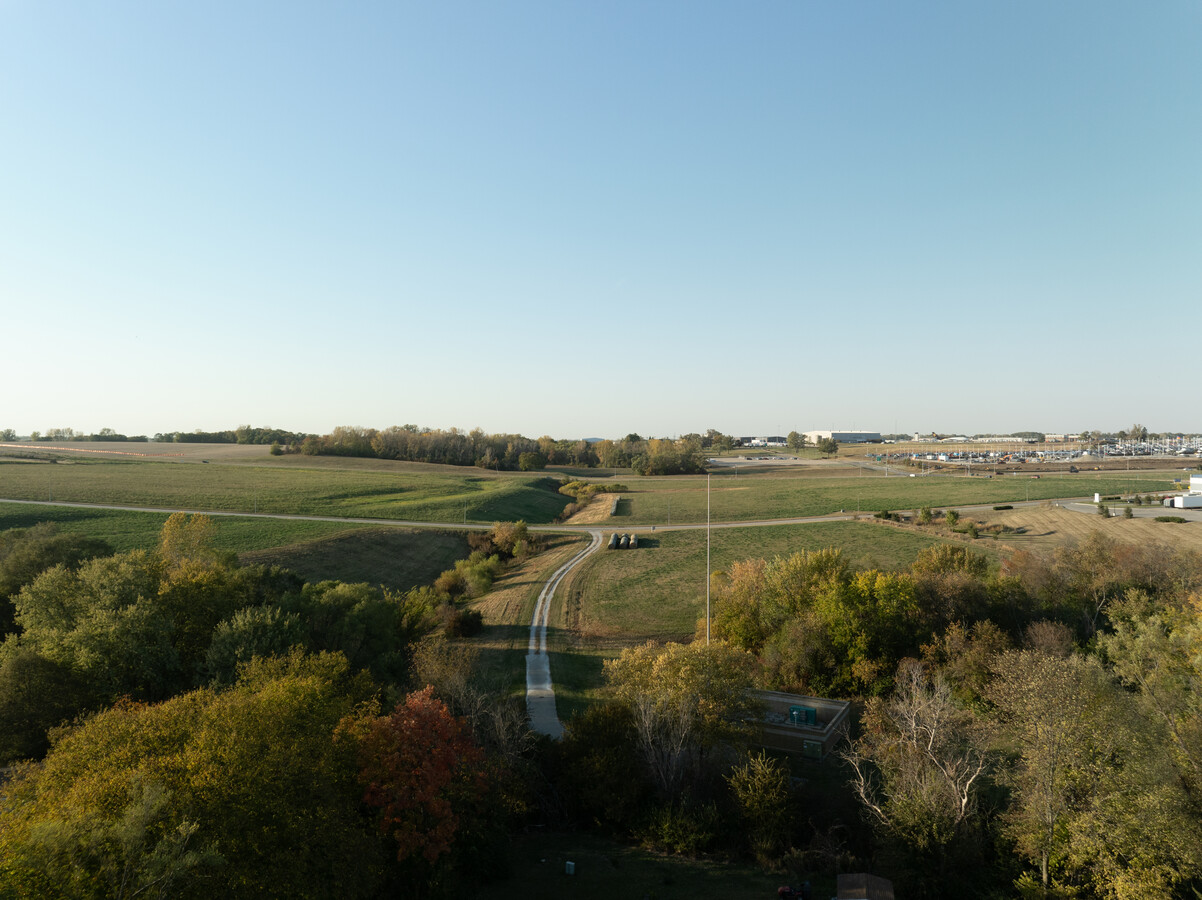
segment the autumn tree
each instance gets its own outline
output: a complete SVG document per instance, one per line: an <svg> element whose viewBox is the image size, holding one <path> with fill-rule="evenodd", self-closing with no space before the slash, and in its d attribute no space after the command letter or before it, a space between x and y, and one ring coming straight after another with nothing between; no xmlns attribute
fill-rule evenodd
<svg viewBox="0 0 1202 900"><path fill-rule="evenodd" d="M422 860L429 866L450 851L462 821L475 799L488 787L476 769L483 756L471 740L465 723L451 715L445 704L435 698L431 687L410 694L386 717L344 721L343 730L354 739L361 779L365 787L363 801L377 811L378 827L395 842L397 861Z"/></svg>
<svg viewBox="0 0 1202 900"><path fill-rule="evenodd" d="M371 708L374 688L368 679L352 674L341 656L292 654L286 658L251 662L238 683L222 691L202 689L156 704L125 703L93 716L75 728L60 734L42 766L25 770L6 786L0 815L0 896L35 897L121 896L104 885L121 882L149 888L139 896L153 895L163 875L171 875L169 896L184 898L223 896L374 896L381 886L387 861L383 844L363 819L353 751L333 738L340 720ZM220 853L221 865L203 865L191 852Z"/></svg>
<svg viewBox="0 0 1202 900"><path fill-rule="evenodd" d="M618 658L605 663L605 676L617 699L631 710L639 739L639 745L647 771L662 796L671 797L698 775L705 751L719 743L741 738L745 733L747 719L755 715L759 706L751 696L754 657L721 642L659 645L650 642L639 647L625 649Z"/></svg>
<svg viewBox="0 0 1202 900"><path fill-rule="evenodd" d="M1006 816L1006 829L1020 854L1038 866L1037 887L1044 892L1057 886L1087 887L1102 897L1126 898L1170 896L1175 887L1200 872L1202 832L1187 794L1162 748L1170 740L1163 725L1141 714L1137 697L1116 688L1095 658L1072 655L1061 657L1025 650L1003 655L995 665L996 676L987 693L996 710L996 735L1010 759L1006 777L1014 792L1014 802Z"/></svg>

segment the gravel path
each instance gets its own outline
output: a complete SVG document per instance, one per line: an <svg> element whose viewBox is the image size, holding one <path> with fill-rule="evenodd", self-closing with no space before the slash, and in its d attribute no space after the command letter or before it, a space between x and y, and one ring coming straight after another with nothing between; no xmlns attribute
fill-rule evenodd
<svg viewBox="0 0 1202 900"><path fill-rule="evenodd" d="M538 597L531 624L528 653L526 657L527 687L527 709L532 731L556 738L562 737L563 727L557 714L546 646L546 633L549 610L554 593L564 576L602 545L602 530L590 529L590 544L557 570L544 586Z"/></svg>

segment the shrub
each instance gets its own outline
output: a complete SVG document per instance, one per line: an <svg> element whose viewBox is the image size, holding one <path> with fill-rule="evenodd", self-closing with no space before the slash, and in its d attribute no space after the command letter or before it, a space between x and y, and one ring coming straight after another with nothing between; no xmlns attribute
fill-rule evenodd
<svg viewBox="0 0 1202 900"><path fill-rule="evenodd" d="M1123 517L1127 519L1133 519L1133 512L1131 507L1126 507L1123 512Z"/></svg>
<svg viewBox="0 0 1202 900"><path fill-rule="evenodd" d="M1109 518L1111 515L1109 508L1104 504L1106 503L1098 502L1097 507L1098 515L1102 517Z"/></svg>
<svg viewBox="0 0 1202 900"><path fill-rule="evenodd" d="M1184 517L1169 515L1159 516L1155 517L1156 522L1181 524L1187 521Z"/></svg>
<svg viewBox="0 0 1202 900"><path fill-rule="evenodd" d="M448 602L442 605L437 612L443 630L447 637L461 638L474 636L482 631L483 625L482 615L478 610L464 609Z"/></svg>
<svg viewBox="0 0 1202 900"><path fill-rule="evenodd" d="M720 827L720 818L716 805L712 803L703 803L687 797L681 800L673 800L658 808L652 815L642 835L644 843L655 849L691 856L695 856L709 848L716 840Z"/></svg>
<svg viewBox="0 0 1202 900"><path fill-rule="evenodd" d="M959 522L959 514L954 510L948 510L945 517L946 522L949 527L953 527Z"/></svg>
<svg viewBox="0 0 1202 900"><path fill-rule="evenodd" d="M1013 505L1006 504L1008 505L999 505L993 506L993 510L996 511L1013 510Z"/></svg>

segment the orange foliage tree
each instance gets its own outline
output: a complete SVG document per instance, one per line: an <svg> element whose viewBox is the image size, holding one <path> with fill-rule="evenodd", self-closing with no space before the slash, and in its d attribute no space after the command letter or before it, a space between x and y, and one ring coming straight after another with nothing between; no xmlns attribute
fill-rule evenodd
<svg viewBox="0 0 1202 900"><path fill-rule="evenodd" d="M379 810L379 828L396 840L398 862L419 856L431 864L451 849L463 815L487 789L486 779L479 769L484 758L463 721L453 716L444 703L433 696L433 688L410 693L391 715L346 723L357 741L361 780L366 784L364 802Z"/></svg>

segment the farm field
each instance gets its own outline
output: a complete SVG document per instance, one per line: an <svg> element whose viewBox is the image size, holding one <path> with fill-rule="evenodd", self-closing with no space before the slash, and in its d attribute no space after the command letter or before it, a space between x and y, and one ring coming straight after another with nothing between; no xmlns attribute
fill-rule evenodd
<svg viewBox="0 0 1202 900"><path fill-rule="evenodd" d="M25 528L41 522L52 522L64 531L82 534L107 541L118 552L156 546L162 526L169 515L165 513L0 502L0 531L12 528ZM304 540L351 532L370 526L329 522L282 520L246 517L226 516L215 519L216 531L215 543L218 549L240 552L261 550Z"/></svg>
<svg viewBox="0 0 1202 900"><path fill-rule="evenodd" d="M453 523L524 519L532 523L550 523L568 502L551 478L521 474L492 475L475 470L425 471L408 464L391 464L391 470L342 464L300 468L295 465L184 465L166 461L72 460L52 463L0 462L0 498L95 503L217 511L320 515Z"/></svg>
<svg viewBox="0 0 1202 900"><path fill-rule="evenodd" d="M975 477L938 476L910 478L867 475L842 477L806 475L810 467L797 467L790 475L776 470L736 475L714 475L710 481L710 515L713 522L748 521L817 516L844 511L908 510L924 506L959 506L1086 496L1096 493L1111 494L1171 490L1176 472L1089 473L1045 475L1038 479L1017 476ZM706 477L699 476L637 478L629 480L617 515L612 521L615 528L655 524L705 523L706 519Z"/></svg>

